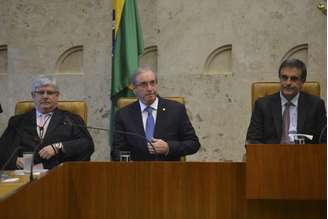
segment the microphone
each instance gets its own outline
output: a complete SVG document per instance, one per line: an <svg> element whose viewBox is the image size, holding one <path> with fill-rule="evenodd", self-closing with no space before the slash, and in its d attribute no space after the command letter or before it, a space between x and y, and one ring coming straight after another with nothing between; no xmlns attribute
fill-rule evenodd
<svg viewBox="0 0 328 219"><path fill-rule="evenodd" d="M322 129L319 136L318 144L321 144L322 138L324 134L324 131L328 130L327 129L327 125L325 125Z"/></svg>
<svg viewBox="0 0 328 219"><path fill-rule="evenodd" d="M32 158L30 168L30 174L29 179L31 183L34 179L33 177L33 173L34 159L35 155L40 147L42 143L43 139L41 137L40 143L35 146L32 153Z"/></svg>
<svg viewBox="0 0 328 219"><path fill-rule="evenodd" d="M313 139L313 135L303 134L299 133L301 134L299 134L294 131L288 134L289 136L290 137L291 137L293 142L296 144L305 144L305 139L313 140L311 139Z"/></svg>
<svg viewBox="0 0 328 219"><path fill-rule="evenodd" d="M73 122L67 115L64 120L64 125L66 125L78 127L82 128L82 131L84 128L89 129L103 131L107 131L113 133L124 134L137 137L141 139L146 140L146 142L150 144L150 145L154 151L155 157L157 161L158 157L158 154L154 146L151 141L150 141L144 136L137 133L133 132L118 130L113 130L105 128L95 127L91 126L81 125L73 123Z"/></svg>
<svg viewBox="0 0 328 219"><path fill-rule="evenodd" d="M9 178L8 177L8 175L5 175L4 172L9 163L11 162L13 158L21 148L23 147L20 146L16 147L14 151L11 153L9 157L6 161L2 167L0 171L0 178L1 180Z"/></svg>
<svg viewBox="0 0 328 219"><path fill-rule="evenodd" d="M6 161L2 167L0 171L1 174L0 175L1 176L5 169L9 164L11 161L15 156L20 149L24 149L23 148L22 146L17 146L13 152L12 152L10 156ZM40 147L42 143L42 139L41 137L41 142L34 147L32 154L32 160L30 168L30 182L33 181L33 174L34 158L37 151ZM14 129L18 136L22 139L24 138L23 134L20 131L15 125L10 125L11 128ZM43 131L43 127L39 127L41 131L41 128Z"/></svg>
<svg viewBox="0 0 328 219"><path fill-rule="evenodd" d="M29 178L31 183L34 179L33 177L33 173L34 159L35 155L39 149L42 144L44 135L44 127L51 117L52 116L48 116L45 121L43 125L41 126L37 125L38 129L39 127L40 136L40 140L39 144L36 145L33 150L32 155L32 159L30 167L30 176Z"/></svg>

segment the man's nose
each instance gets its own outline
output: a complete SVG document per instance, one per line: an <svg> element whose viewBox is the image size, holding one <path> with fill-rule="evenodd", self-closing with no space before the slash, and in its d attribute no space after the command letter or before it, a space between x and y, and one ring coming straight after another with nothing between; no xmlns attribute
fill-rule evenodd
<svg viewBox="0 0 328 219"><path fill-rule="evenodd" d="M147 90L150 90L154 87L149 83L147 83L147 88L146 86Z"/></svg>
<svg viewBox="0 0 328 219"><path fill-rule="evenodd" d="M286 84L290 85L291 83L292 85L292 81L290 77L288 77L287 81L286 79Z"/></svg>

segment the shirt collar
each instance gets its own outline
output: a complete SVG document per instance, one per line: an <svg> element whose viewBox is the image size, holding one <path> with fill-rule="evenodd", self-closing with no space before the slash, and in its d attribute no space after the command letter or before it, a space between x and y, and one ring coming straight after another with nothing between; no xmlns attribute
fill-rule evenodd
<svg viewBox="0 0 328 219"><path fill-rule="evenodd" d="M157 110L158 106L158 98L157 96L155 100L150 106L151 108L155 110ZM149 107L148 106L144 104L144 103L140 101L140 100L139 98L139 103L141 110L141 112L144 112L145 108Z"/></svg>
<svg viewBox="0 0 328 219"><path fill-rule="evenodd" d="M300 93L298 92L296 96L294 96L290 102L295 106L297 107L298 103L298 101ZM285 105L288 101L282 94L281 90L280 92L281 104L282 106L286 106Z"/></svg>
<svg viewBox="0 0 328 219"><path fill-rule="evenodd" d="M40 112L37 110L36 109L36 114L37 118L41 117L43 115L47 115L52 116L53 112L47 113L44 114Z"/></svg>

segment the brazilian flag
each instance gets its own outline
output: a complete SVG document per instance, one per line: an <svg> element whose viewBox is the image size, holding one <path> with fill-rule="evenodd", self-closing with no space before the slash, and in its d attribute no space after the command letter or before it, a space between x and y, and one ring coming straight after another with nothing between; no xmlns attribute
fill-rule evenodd
<svg viewBox="0 0 328 219"><path fill-rule="evenodd" d="M133 94L129 88L130 79L135 70L139 67L139 56L143 54L144 49L143 36L140 23L137 5L137 0L113 0L115 28L113 47L112 75L111 94L112 107L111 120L111 128L112 126L113 117L117 109L117 100L121 97L132 96Z"/></svg>

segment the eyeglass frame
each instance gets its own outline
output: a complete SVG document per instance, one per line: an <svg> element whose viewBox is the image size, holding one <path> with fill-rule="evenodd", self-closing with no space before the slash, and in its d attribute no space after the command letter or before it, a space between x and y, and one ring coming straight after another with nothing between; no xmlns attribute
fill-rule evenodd
<svg viewBox="0 0 328 219"><path fill-rule="evenodd" d="M153 80L149 81L139 82L133 85L136 87L140 87L145 88L149 85L152 87L156 86L157 84L157 80Z"/></svg>
<svg viewBox="0 0 328 219"><path fill-rule="evenodd" d="M281 81L288 81L289 80L293 82L296 82L301 80L301 78L296 76L292 76L290 77L286 75L280 75L280 77L279 77Z"/></svg>
<svg viewBox="0 0 328 219"><path fill-rule="evenodd" d="M59 93L59 91L54 91L42 90L40 91L34 91L31 93L38 95L38 96L42 96L46 94L48 95L46 96L51 96Z"/></svg>

